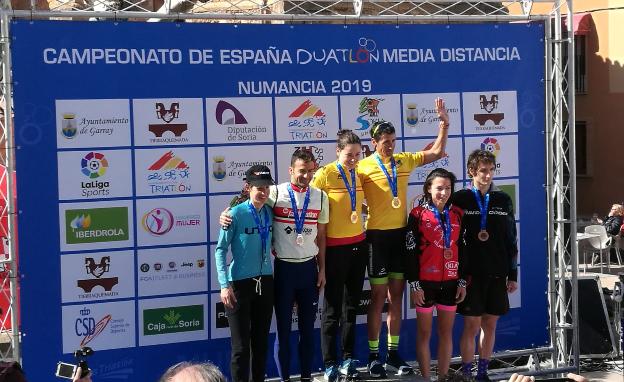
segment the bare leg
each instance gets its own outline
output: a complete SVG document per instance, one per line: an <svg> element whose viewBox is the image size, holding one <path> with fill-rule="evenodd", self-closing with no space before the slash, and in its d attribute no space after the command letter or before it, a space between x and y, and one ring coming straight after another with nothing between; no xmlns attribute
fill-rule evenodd
<svg viewBox="0 0 624 382"><path fill-rule="evenodd" d="M438 348L438 380L448 374L449 365L452 353L452 332L455 316L455 311L446 311L438 310L438 315L437 319L438 327L437 326L439 339ZM474 345L474 336L472 342Z"/></svg>
<svg viewBox="0 0 624 382"><path fill-rule="evenodd" d="M417 312L417 334L416 347L417 357L422 376L428 380L430 377L430 359L431 359L429 346L432 328L433 312Z"/></svg>

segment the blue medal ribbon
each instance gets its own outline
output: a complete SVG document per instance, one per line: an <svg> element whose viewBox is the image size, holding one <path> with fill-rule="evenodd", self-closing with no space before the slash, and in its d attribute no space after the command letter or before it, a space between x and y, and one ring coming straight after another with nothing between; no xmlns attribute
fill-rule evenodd
<svg viewBox="0 0 624 382"><path fill-rule="evenodd" d="M485 194L483 202L479 191L475 186L472 189L473 194L475 197L481 215L480 224L480 230L485 232L486 228L487 216L490 196L489 192Z"/></svg>
<svg viewBox="0 0 624 382"><path fill-rule="evenodd" d="M295 222L295 230L298 235L301 235L303 231L303 228L310 198L310 187L308 187L305 196L303 207L301 210L301 214L298 214L298 211L296 203L295 195L290 183L286 186L289 193L293 215Z"/></svg>
<svg viewBox="0 0 624 382"><path fill-rule="evenodd" d="M248 208L253 218L261 238L262 247L263 251L262 255L263 259L266 253L269 232L269 218L267 210L264 206L260 209L264 211L264 225L262 225L261 218L253 204L249 200L248 204Z"/></svg>
<svg viewBox="0 0 624 382"><path fill-rule="evenodd" d="M397 178L396 164L393 156L390 157L390 162L392 173L391 177L389 173L382 161L379 155L376 152L375 157L379 166L384 173L387 179L392 192L394 198L398 198L398 194L397 183L398 183Z"/></svg>
<svg viewBox="0 0 624 382"><path fill-rule="evenodd" d="M344 182L346 188L349 194L351 203L351 208L352 212L356 212L356 182L355 173L354 169L349 170L351 177L351 186L350 186L346 176L346 174L341 164L336 161L336 165Z"/></svg>
<svg viewBox="0 0 624 382"><path fill-rule="evenodd" d="M441 228L443 233L444 247L446 249L450 249L451 245L451 226L449 208L445 207L441 218L439 210L434 206L430 206L430 210L434 213L436 219ZM442 217L445 219L442 221Z"/></svg>

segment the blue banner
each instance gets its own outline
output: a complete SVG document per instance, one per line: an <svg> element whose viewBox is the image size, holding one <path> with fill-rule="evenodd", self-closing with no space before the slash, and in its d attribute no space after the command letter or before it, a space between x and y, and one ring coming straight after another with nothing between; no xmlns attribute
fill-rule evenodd
<svg viewBox="0 0 624 382"><path fill-rule="evenodd" d="M212 360L229 375L229 334L214 268L213 252L218 235L218 215L241 187L244 170L257 162L270 167L280 183L287 180L291 152L302 147L312 151L321 165L335 160L335 139L338 129L353 129L363 138L365 156L371 153L369 126L378 119L392 122L398 128L397 150L420 151L432 144L438 132L434 98L445 98L451 121L446 157L412 172L408 197L417 199L427 172L438 166L453 170L462 184L469 184L464 160L475 147L489 150L497 154L496 184L513 198L520 241L520 290L510 296L512 310L499 321L496 350L531 348L548 344L545 142L544 32L542 23L433 25L273 25L16 21L11 25L18 183L23 362L30 380L53 381L56 361L72 362L72 352L83 345L97 350L89 361L97 380L155 380L169 365L182 360ZM406 297L400 351L409 359L415 359L415 314ZM367 358L365 325L359 325L357 358ZM365 324L369 292L364 293L357 321ZM455 355L462 323L459 318L455 326ZM268 375L275 376L276 369L272 359L267 366ZM315 367L322 367L318 338Z"/></svg>

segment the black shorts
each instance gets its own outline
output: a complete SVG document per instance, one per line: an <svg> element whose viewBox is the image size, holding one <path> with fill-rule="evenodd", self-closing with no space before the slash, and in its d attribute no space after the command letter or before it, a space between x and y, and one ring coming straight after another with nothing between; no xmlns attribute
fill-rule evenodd
<svg viewBox="0 0 624 382"><path fill-rule="evenodd" d="M366 235L369 247L368 275L371 280L371 284L382 284L387 282L387 278L402 279L405 271L405 228L388 230L367 230Z"/></svg>
<svg viewBox="0 0 624 382"><path fill-rule="evenodd" d="M420 307L425 308L429 308L435 305L443 305L451 307L456 305L455 298L457 291L457 283L456 279L451 281L438 282L432 281L420 281L420 284L423 289L425 295L424 300L424 304Z"/></svg>
<svg viewBox="0 0 624 382"><path fill-rule="evenodd" d="M507 281L505 277L472 277L467 286L467 294L465 299L458 307L458 312L465 316L481 316L485 314L500 316L506 314L509 310L509 301L507 291Z"/></svg>

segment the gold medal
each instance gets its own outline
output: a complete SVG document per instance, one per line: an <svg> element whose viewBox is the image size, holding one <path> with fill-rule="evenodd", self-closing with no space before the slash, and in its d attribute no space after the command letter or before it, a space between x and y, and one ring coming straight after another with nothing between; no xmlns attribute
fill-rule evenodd
<svg viewBox="0 0 624 382"><path fill-rule="evenodd" d="M356 211L352 211L350 218L351 222L354 224L356 224L358 221L358 215Z"/></svg>
<svg viewBox="0 0 624 382"><path fill-rule="evenodd" d="M443 252L444 258L448 260L452 259L453 255L453 253L452 249L449 248L445 248Z"/></svg>
<svg viewBox="0 0 624 382"><path fill-rule="evenodd" d="M298 234L296 238L296 244L300 246L303 246L304 242L304 239L302 234Z"/></svg>
<svg viewBox="0 0 624 382"><path fill-rule="evenodd" d="M392 207L396 209L400 208L401 206L401 202L399 198L400 197L394 197L392 200Z"/></svg>
<svg viewBox="0 0 624 382"><path fill-rule="evenodd" d="M489 233L485 230L480 230L478 234L478 239L483 242L487 241L489 238Z"/></svg>

